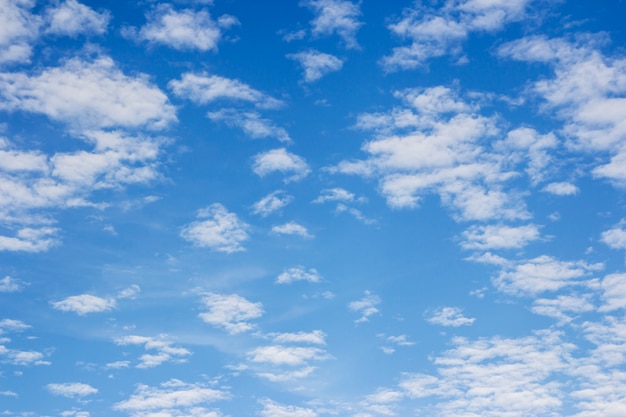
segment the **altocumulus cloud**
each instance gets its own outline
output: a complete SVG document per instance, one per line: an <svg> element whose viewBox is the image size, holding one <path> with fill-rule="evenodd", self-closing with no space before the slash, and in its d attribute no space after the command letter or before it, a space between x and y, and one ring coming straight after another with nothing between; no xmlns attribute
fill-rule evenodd
<svg viewBox="0 0 626 417"><path fill-rule="evenodd" d="M255 326L248 321L263 316L264 311L260 302L254 303L236 294L225 295L213 293L209 293L204 296L202 301L208 311L199 314L199 317L205 322L217 327L221 327L232 334L241 333L253 329Z"/></svg>
<svg viewBox="0 0 626 417"><path fill-rule="evenodd" d="M78 397L83 397L95 394L99 391L97 389L87 384L81 383L51 383L46 386L49 391L53 394L67 397L71 398Z"/></svg>

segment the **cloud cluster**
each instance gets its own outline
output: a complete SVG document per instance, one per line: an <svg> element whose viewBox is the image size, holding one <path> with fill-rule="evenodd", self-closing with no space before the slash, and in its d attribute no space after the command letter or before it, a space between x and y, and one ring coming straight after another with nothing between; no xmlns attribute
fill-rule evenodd
<svg viewBox="0 0 626 417"><path fill-rule="evenodd" d="M261 302L254 303L236 294L224 295L223 294L209 293L204 296L202 301L207 311L199 314L199 317L205 322L217 327L221 327L231 334L237 334L251 330L255 327L249 320L260 318L264 312Z"/></svg>
<svg viewBox="0 0 626 417"><path fill-rule="evenodd" d="M181 237L199 247L207 247L219 252L232 253L244 251L243 243L250 238L246 230L248 226L239 220L236 214L230 212L222 205L218 203L214 203L206 208L199 210L197 216L200 220L190 223L181 230Z"/></svg>
<svg viewBox="0 0 626 417"><path fill-rule="evenodd" d="M150 368L158 366L163 363L172 361L178 363L186 362L185 357L192 353L185 348L173 347L171 341L169 341L165 335L161 335L157 338L134 335L120 337L116 339L115 343L120 346L135 345L143 345L146 351L154 351L154 354L144 354L139 357L140 363L135 366L138 368Z"/></svg>
<svg viewBox="0 0 626 417"><path fill-rule="evenodd" d="M345 47L349 49L360 48L356 38L356 34L363 23L358 20L361 14L360 7L360 3L356 3L346 0L305 0L301 4L309 8L315 13L315 18L310 22L312 27L311 31L314 36L327 36L335 33L341 37Z"/></svg>

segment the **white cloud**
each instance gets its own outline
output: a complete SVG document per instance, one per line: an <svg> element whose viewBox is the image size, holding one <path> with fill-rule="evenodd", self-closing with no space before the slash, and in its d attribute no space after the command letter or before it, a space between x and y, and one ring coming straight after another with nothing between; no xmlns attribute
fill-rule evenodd
<svg viewBox="0 0 626 417"><path fill-rule="evenodd" d="M520 175L515 169L523 162L516 158L510 158L510 148L493 139L501 134L497 117L486 117L476 113L478 107L474 105L463 106L456 92L444 87L433 87L418 91L408 90L396 93L396 98L402 98L418 111L394 109L385 114L374 114L366 121L360 117L356 127L374 131L375 139L364 143L362 149L368 156L362 160L342 161L328 171L378 178L380 191L386 199L388 205L394 208L413 208L418 206L423 194L438 193L443 204L453 209L455 219L460 221L502 219L526 219L530 217L520 191L505 188L507 182ZM395 116L398 112L409 113L412 117L404 117L400 120ZM531 144L536 143L537 135L533 135ZM458 109L468 109L471 111L457 113ZM517 154L524 155L524 150L518 150Z"/></svg>
<svg viewBox="0 0 626 417"><path fill-rule="evenodd" d="M320 345L325 345L326 343L325 339L326 335L323 331L319 330L315 330L311 332L285 333L269 333L267 336L271 337L276 343L304 343Z"/></svg>
<svg viewBox="0 0 626 417"><path fill-rule="evenodd" d="M16 237L0 236L0 251L6 251L15 252L19 251L30 252L43 252L55 246L59 243L55 236L59 229L48 227L34 228L28 227L17 230Z"/></svg>
<svg viewBox="0 0 626 417"><path fill-rule="evenodd" d="M259 108L266 109L272 109L284 106L284 102L269 96L236 79L231 79L215 75L209 75L205 73L193 74L195 73L184 73L179 80L173 80L168 83L168 86L177 96L186 98L198 104L205 104L220 100L231 100L249 102Z"/></svg>
<svg viewBox="0 0 626 417"><path fill-rule="evenodd" d="M228 126L241 128L247 135L254 139L266 138L271 137L275 138L282 142L291 142L291 138L285 129L274 124L271 120L261 117L259 113L255 112L251 112L239 111L235 109L221 109L221 110L207 113L207 117L214 122L223 122Z"/></svg>
<svg viewBox="0 0 626 417"><path fill-rule="evenodd" d="M596 308L590 301L588 296L560 295L553 299L538 299L533 302L532 311L533 313L550 317L557 319L560 324L568 323L574 318L569 315L569 313L583 313L592 311Z"/></svg>
<svg viewBox="0 0 626 417"><path fill-rule="evenodd" d="M97 389L87 384L81 383L52 383L45 386L52 394L66 397L71 398L77 397L81 398L90 395L96 394L98 391Z"/></svg>
<svg viewBox="0 0 626 417"><path fill-rule="evenodd" d="M626 59L604 56L596 46L607 39L600 36L582 36L571 42L565 39L548 39L540 36L528 37L504 44L498 49L501 56L523 61L547 63L554 68L554 77L541 80L532 84L529 89L544 100L544 110L553 110L556 117L564 121L563 134L570 139L568 145L570 149L593 153L600 152L602 156L598 161L604 161L591 170L594 176L611 180L619 184L626 184L626 173L623 169L626 149L623 137L626 133L626 123L622 116L626 110L626 101L623 97L626 92ZM607 151L611 158L609 162L605 164Z"/></svg>
<svg viewBox="0 0 626 417"><path fill-rule="evenodd" d="M39 17L33 15L30 11L37 3L33 0L16 0L12 1L4 1L0 13L0 64L9 63L20 63L29 61L32 51L31 43L37 38L41 22Z"/></svg>
<svg viewBox="0 0 626 417"><path fill-rule="evenodd" d="M102 34L106 32L110 17L108 12L99 13L85 5L74 0L64 0L62 3L57 0L53 7L46 8L45 15L45 19L46 23L45 32L49 34L58 35L65 35L74 37L80 34Z"/></svg>
<svg viewBox="0 0 626 417"><path fill-rule="evenodd" d="M287 55L287 58L297 61L304 71L304 81L308 83L313 83L329 73L338 71L342 68L343 64L342 60L330 54L324 53L314 50L308 50L301 52Z"/></svg>
<svg viewBox="0 0 626 417"><path fill-rule="evenodd" d="M254 349L248 353L249 360L253 362L266 363L278 366L282 365L293 366L298 366L307 364L311 360L326 360L330 358L328 354L322 349L314 347L286 346L276 345L259 347Z"/></svg>
<svg viewBox="0 0 626 417"><path fill-rule="evenodd" d="M369 321L369 317L379 313L377 306L381 301L379 297L369 291L365 291L365 295L361 300L350 302L348 306L350 310L361 314L361 317L354 321L357 323L365 322Z"/></svg>
<svg viewBox="0 0 626 417"><path fill-rule="evenodd" d="M109 311L116 307L116 303L115 299L107 299L87 294L80 294L82 295L70 296L60 301L50 302L54 309L66 312L74 312L82 316L91 313L96 313Z"/></svg>
<svg viewBox="0 0 626 417"><path fill-rule="evenodd" d="M280 274L277 278L275 282L278 284L289 284L295 281L306 281L316 283L320 282L322 278L316 269L311 268L307 271L304 267L300 266L289 268Z"/></svg>
<svg viewBox="0 0 626 417"><path fill-rule="evenodd" d="M462 234L464 239L460 245L465 249L485 250L488 249L518 249L524 247L530 242L540 238L539 228L533 224L515 227L499 224L501 225L491 225L483 226L473 225Z"/></svg>
<svg viewBox="0 0 626 417"><path fill-rule="evenodd" d="M18 292L23 288L23 284L20 280L13 278L9 276L5 276L4 278L0 279L0 293L5 292Z"/></svg>
<svg viewBox="0 0 626 417"><path fill-rule="evenodd" d="M217 20L213 20L207 10L194 11L190 9L174 10L170 4L159 4L147 17L148 23L137 32L134 28L127 28L124 32L125 36L133 37L155 44L165 45L178 50L193 50L206 51L217 50L217 46L223 35L223 31L239 23L235 17L227 15L220 16Z"/></svg>
<svg viewBox="0 0 626 417"><path fill-rule="evenodd" d="M405 9L403 17L387 27L394 35L411 42L408 46L395 47L390 55L385 57L380 62L387 71L391 71L411 69L424 65L427 60L449 54L463 62L462 44L472 32L495 32L500 30L508 23L522 20L526 15L526 7L532 0L499 0L494 1L462 0L454 2L450 2L441 7L435 8L418 3L415 7Z"/></svg>
<svg viewBox="0 0 626 417"><path fill-rule="evenodd" d="M198 211L197 217L200 219L207 219L193 222L183 228L180 235L185 239L200 247L208 247L219 252L232 253L246 250L241 244L250 238L246 230L248 226L239 220L236 214L230 212L222 205L217 202L207 207Z"/></svg>
<svg viewBox="0 0 626 417"><path fill-rule="evenodd" d="M310 8L315 13L315 17L311 22L313 36L330 35L336 32L342 39L347 49L360 48L356 39L356 34L362 24L358 19L361 14L360 7L360 3L355 3L345 0L305 0L301 4Z"/></svg>
<svg viewBox="0 0 626 417"><path fill-rule="evenodd" d="M289 152L284 148L280 148L257 154L254 159L253 170L257 175L262 177L270 173L275 172L288 173L293 172L292 176L285 179L285 182L297 181L307 176L310 172L310 168L304 159L296 155Z"/></svg>
<svg viewBox="0 0 626 417"><path fill-rule="evenodd" d="M323 189L320 194L316 199L311 202L316 203L320 203L340 201L344 202L363 201L362 198L357 199L354 194L342 188Z"/></svg>
<svg viewBox="0 0 626 417"><path fill-rule="evenodd" d="M424 407L429 407L432 416L507 416L552 415L559 412L563 403L562 399L561 384L554 378L568 367L569 355L574 346L564 342L558 333L543 331L531 336L515 339L497 337L472 341L462 338L453 338L453 348L434 358L433 362L437 369L437 376L425 374L405 374L399 385L407 397L423 399ZM429 403L425 403L425 398L436 397Z"/></svg>
<svg viewBox="0 0 626 417"><path fill-rule="evenodd" d="M616 227L605 231L601 234L601 241L606 244L610 247L614 249L626 249L626 231L620 227Z"/></svg>
<svg viewBox="0 0 626 417"><path fill-rule="evenodd" d="M265 217L271 214L280 210L287 205L293 200L293 197L287 194L283 190L278 190L269 194L253 204L252 208L254 213Z"/></svg>
<svg viewBox="0 0 626 417"><path fill-rule="evenodd" d="M138 285L134 284L124 289L119 292L117 296L118 299L135 299L137 294L141 291L140 287Z"/></svg>
<svg viewBox="0 0 626 417"><path fill-rule="evenodd" d="M313 409L279 404L268 399L265 399L260 401L263 407L259 414L263 417L317 417L318 415Z"/></svg>
<svg viewBox="0 0 626 417"><path fill-rule="evenodd" d="M591 264L581 261L561 261L546 255L542 255L533 259L520 261L506 266L492 281L497 289L506 293L535 295L543 292L556 291L568 286L582 284L581 280L596 271L600 270L604 267L602 263Z"/></svg>
<svg viewBox="0 0 626 417"><path fill-rule="evenodd" d="M124 127L130 128L147 126L153 128L162 128L176 121L175 108L169 103L166 95L156 87L149 83L146 76L142 75L131 77L124 75L116 66L111 58L100 57L92 61L84 61L76 58L68 60L62 67L48 68L35 75L30 76L23 73L0 73L0 110L19 110L43 114L54 120L69 124L72 128L89 129Z"/></svg>
<svg viewBox="0 0 626 417"><path fill-rule="evenodd" d="M562 196L575 195L579 193L579 188L575 185L568 182L554 182L546 185L542 190L551 194Z"/></svg>
<svg viewBox="0 0 626 417"><path fill-rule="evenodd" d="M603 304L598 310L604 312L613 311L619 309L626 309L626 274L617 273L615 274L610 274L604 277L601 283Z"/></svg>
<svg viewBox="0 0 626 417"><path fill-rule="evenodd" d="M248 322L250 320L260 318L264 313L261 302L254 303L236 294L226 295L210 293L203 297L203 304L209 310L198 315L205 322L217 327L221 327L232 334L241 333L253 329L254 325Z"/></svg>
<svg viewBox="0 0 626 417"><path fill-rule="evenodd" d="M185 348L173 347L172 344L165 335L161 335L157 338L134 335L119 337L115 341L116 344L121 346L132 345L144 345L145 350L151 351L155 351L155 354L145 354L139 357L141 362L135 367L140 368L150 368L158 366L163 363L171 361L177 363L187 362L185 357L192 353Z"/></svg>
<svg viewBox="0 0 626 417"><path fill-rule="evenodd" d="M134 416L173 416L180 417L184 415L195 417L219 417L217 413L209 412L198 407L199 405L211 403L216 401L229 399L231 395L226 391L209 388L201 384L186 383L177 379L172 379L156 387L140 384L129 398L114 405L115 410L127 412ZM193 410L201 411L200 416Z"/></svg>
<svg viewBox="0 0 626 417"><path fill-rule="evenodd" d="M427 318L427 321L432 324L450 327L456 327L473 324L476 318L469 318L464 316L461 309L454 307L441 307L433 312L431 316Z"/></svg>
<svg viewBox="0 0 626 417"><path fill-rule="evenodd" d="M407 340L407 335L400 335L398 336L389 336L385 339L389 342L399 346L411 346L416 344Z"/></svg>
<svg viewBox="0 0 626 417"><path fill-rule="evenodd" d="M287 235L293 235L300 236L304 238L309 239L315 237L309 233L306 227L295 222L292 221L281 225L277 225L272 227L272 233Z"/></svg>
<svg viewBox="0 0 626 417"><path fill-rule="evenodd" d="M0 322L0 334L7 332L13 332L22 331L32 327L19 320L9 319L2 319Z"/></svg>

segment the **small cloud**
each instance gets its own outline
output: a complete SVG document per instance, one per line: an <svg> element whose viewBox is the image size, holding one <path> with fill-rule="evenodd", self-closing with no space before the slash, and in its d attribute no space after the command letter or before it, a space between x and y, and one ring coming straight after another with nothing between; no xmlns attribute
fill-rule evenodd
<svg viewBox="0 0 626 417"><path fill-rule="evenodd" d="M601 241L613 249L626 249L626 230L620 227L621 225L603 232L601 235Z"/></svg>
<svg viewBox="0 0 626 417"><path fill-rule="evenodd" d="M72 398L78 397L81 398L90 395L96 394L98 391L97 389L87 384L81 383L50 383L46 387L52 394L65 397Z"/></svg>
<svg viewBox="0 0 626 417"><path fill-rule="evenodd" d="M214 122L223 121L227 126L241 128L245 134L254 139L259 139L271 137L275 138L282 142L291 142L288 132L284 128L277 126L270 120L262 117L256 112L246 112L233 109L221 109L221 110L207 113L207 117Z"/></svg>
<svg viewBox="0 0 626 417"><path fill-rule="evenodd" d="M573 184L566 182L554 182L545 186L542 191L552 194L560 196L564 196L575 195L579 193L579 188Z"/></svg>
<svg viewBox="0 0 626 417"><path fill-rule="evenodd" d="M322 278L316 269L311 268L307 271L304 267L300 266L296 266L298 267L293 267L286 270L278 276L275 282L278 284L289 284L295 281L306 281L316 283L320 282L321 278Z"/></svg>
<svg viewBox="0 0 626 417"><path fill-rule="evenodd" d="M294 173L284 181L287 182L297 181L307 176L310 172L310 168L303 158L289 152L284 148L280 148L257 154L254 159L253 171L261 177L273 172L290 173Z"/></svg>
<svg viewBox="0 0 626 417"><path fill-rule="evenodd" d="M207 247L219 252L232 253L246 250L241 244L250 238L246 231L248 226L237 218L237 215L228 211L224 206L218 203L215 203L207 207L198 211L197 217L200 219L207 219L193 222L183 228L180 234L182 238L193 243L197 247Z"/></svg>
<svg viewBox="0 0 626 417"><path fill-rule="evenodd" d="M163 334L157 338L133 335L116 338L115 343L120 346L133 345L144 345L144 349L150 351L154 351L154 354L145 354L139 357L141 362L135 367L140 368L150 368L155 367L163 363L173 361L178 363L185 362L185 357L192 353L185 348L175 347L172 344ZM116 368L120 368L125 367L125 362L116 362Z"/></svg>
<svg viewBox="0 0 626 417"><path fill-rule="evenodd" d="M343 64L342 60L330 54L323 53L315 50L310 50L288 55L286 57L292 60L297 61L304 71L304 81L307 83L313 83L329 73L338 71L342 68Z"/></svg>
<svg viewBox="0 0 626 417"><path fill-rule="evenodd" d="M23 322L19 320L9 319L2 319L0 322L0 334L7 332L16 332L23 331L31 327Z"/></svg>
<svg viewBox="0 0 626 417"><path fill-rule="evenodd" d="M354 321L357 323L365 322L369 321L369 317L380 312L376 306L381 302L379 297L369 291L365 291L365 296L360 300L349 303L348 306L350 310L361 314L361 317Z"/></svg>
<svg viewBox="0 0 626 417"><path fill-rule="evenodd" d="M210 293L203 297L203 304L209 310L198 315L205 322L217 327L221 327L231 334L236 334L251 330L254 326L248 321L254 319L259 318L263 315L264 311L260 302L254 303L249 301L243 297L235 294L226 295Z"/></svg>
<svg viewBox="0 0 626 417"><path fill-rule="evenodd" d="M17 292L21 291L24 285L20 280L13 278L9 276L5 276L4 278L0 279L0 293L5 292Z"/></svg>
<svg viewBox="0 0 626 417"><path fill-rule="evenodd" d="M277 234L292 235L296 235L308 239L315 237L309 233L306 227L292 221L282 225L272 226L272 232Z"/></svg>
<svg viewBox="0 0 626 417"><path fill-rule="evenodd" d="M318 204L329 202L338 202L336 201L345 202L352 202L356 200L356 195L342 188L323 189L320 194L316 199L311 202ZM363 199L357 199L360 201Z"/></svg>
<svg viewBox="0 0 626 417"><path fill-rule="evenodd" d="M300 3L304 6L308 7L315 15L314 19L310 22L312 27L311 32L316 36L328 36L335 33L342 38L344 45L347 49L358 49L359 45L356 39L356 34L363 23L358 20L361 15L360 6L360 2L353 2L345 0L307 0Z"/></svg>
<svg viewBox="0 0 626 417"><path fill-rule="evenodd" d="M440 325L448 327L456 327L473 324L476 318L468 318L463 315L461 309L454 307L443 307L436 310L427 320L429 323L434 324Z"/></svg>
<svg viewBox="0 0 626 417"><path fill-rule="evenodd" d="M116 305L115 299L107 299L87 294L82 294L75 296L70 296L63 300L51 303L54 309L66 312L74 312L82 316L91 313L105 312L113 309Z"/></svg>
<svg viewBox="0 0 626 417"><path fill-rule="evenodd" d="M315 330L311 332L285 333L269 333L267 336L271 337L276 343L304 343L320 345L326 345L326 340L325 342L326 335L323 331L319 330Z"/></svg>
<svg viewBox="0 0 626 417"><path fill-rule="evenodd" d="M102 34L106 32L110 17L108 12L99 13L75 0L67 0L61 3L57 2L55 7L48 8L45 12L45 32L48 34L75 37L80 34Z"/></svg>
<svg viewBox="0 0 626 417"><path fill-rule="evenodd" d="M140 287L138 285L134 284L129 287L120 291L117 296L118 299L124 299L128 298L131 299L135 299L137 294L141 291Z"/></svg>
<svg viewBox="0 0 626 417"><path fill-rule="evenodd" d="M59 243L55 236L58 232L58 229L49 227L44 227L40 228L23 228L17 231L15 237L0 236L0 251L19 252L44 252L55 246Z"/></svg>
<svg viewBox="0 0 626 417"><path fill-rule="evenodd" d="M272 213L278 211L284 207L292 201L293 197L284 193L281 189L269 194L253 204L253 213L265 217Z"/></svg>
<svg viewBox="0 0 626 417"><path fill-rule="evenodd" d="M539 229L535 224L514 227L503 225L472 226L463 233L464 241L461 242L461 246L465 249L483 250L490 249L518 249L523 247L533 240L537 240L540 236Z"/></svg>

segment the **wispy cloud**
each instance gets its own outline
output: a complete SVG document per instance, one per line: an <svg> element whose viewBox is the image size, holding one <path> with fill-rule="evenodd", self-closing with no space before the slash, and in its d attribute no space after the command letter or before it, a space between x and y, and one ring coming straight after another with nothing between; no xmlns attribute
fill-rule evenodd
<svg viewBox="0 0 626 417"><path fill-rule="evenodd" d="M316 269L311 268L307 271L305 267L299 266L296 267L288 268L278 276L275 282L278 284L288 284L292 283L296 281L306 281L315 283L320 282L321 278L322 278Z"/></svg>
<svg viewBox="0 0 626 417"><path fill-rule="evenodd" d="M272 226L272 233L283 235L291 235L300 236L306 239L311 239L315 236L310 233L306 227L293 221L280 225Z"/></svg>
<svg viewBox="0 0 626 417"><path fill-rule="evenodd" d="M286 178L284 182L290 182L297 181L307 176L311 171L305 160L299 156L289 152L283 147L255 155L252 170L258 175L263 177L273 172L290 173L294 174Z"/></svg>
<svg viewBox="0 0 626 417"><path fill-rule="evenodd" d="M348 306L350 310L361 314L361 317L355 320L356 323L367 322L371 316L379 313L379 310L376 306L380 304L381 301L379 297L369 291L365 291L365 294L363 298L357 301L350 302Z"/></svg>
<svg viewBox="0 0 626 417"><path fill-rule="evenodd" d="M297 61L302 68L304 72L303 80L307 83L313 83L329 73L338 71L342 68L343 64L342 60L332 55L314 50L309 50L292 54L288 54L287 58Z"/></svg>
<svg viewBox="0 0 626 417"><path fill-rule="evenodd" d="M473 324L475 320L474 318L469 318L464 316L461 309L454 307L442 307L435 310L427 319L428 323L449 327L456 327Z"/></svg>

